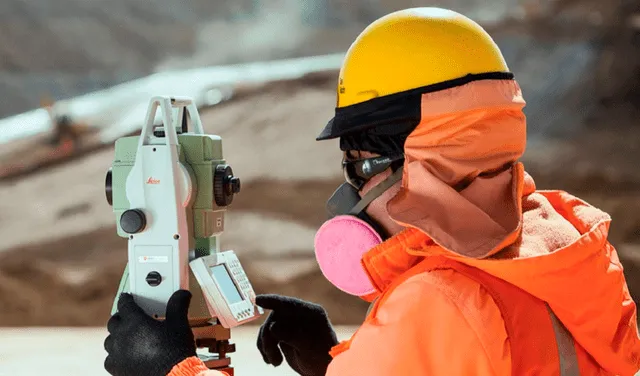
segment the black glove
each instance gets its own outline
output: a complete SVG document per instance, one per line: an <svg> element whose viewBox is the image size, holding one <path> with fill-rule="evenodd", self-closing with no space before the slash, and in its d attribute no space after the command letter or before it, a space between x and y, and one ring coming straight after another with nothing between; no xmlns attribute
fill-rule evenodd
<svg viewBox="0 0 640 376"><path fill-rule="evenodd" d="M165 320L159 321L146 314L135 302L132 295L123 292L118 302L118 312L112 316L108 322L107 328L110 334L105 340L104 345L108 355L104 363L104 368L113 376L166 376L174 366L189 357L197 355L194 337L188 321L188 309L192 294L185 290L179 290L172 295L167 304Z"/></svg>
<svg viewBox="0 0 640 376"><path fill-rule="evenodd" d="M257 342L257 346L263 357L265 363L279 366L283 360L282 353L291 367L302 376L324 376L331 359L329 352L332 347L338 344L337 338L325 310L319 305L290 297L269 294L256 296L256 304L272 311L260 329Z"/></svg>

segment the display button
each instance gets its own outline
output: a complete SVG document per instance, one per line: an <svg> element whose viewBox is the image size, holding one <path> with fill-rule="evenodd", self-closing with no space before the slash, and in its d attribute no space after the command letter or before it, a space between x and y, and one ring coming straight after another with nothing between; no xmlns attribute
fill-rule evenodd
<svg viewBox="0 0 640 376"><path fill-rule="evenodd" d="M162 279L162 276L157 271L153 271L149 273L148 274L145 279L148 284L153 287L157 286L161 283Z"/></svg>

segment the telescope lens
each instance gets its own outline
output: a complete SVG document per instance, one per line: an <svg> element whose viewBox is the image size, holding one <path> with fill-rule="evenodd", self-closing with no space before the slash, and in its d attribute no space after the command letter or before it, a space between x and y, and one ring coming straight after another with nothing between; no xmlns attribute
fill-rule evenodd
<svg viewBox="0 0 640 376"><path fill-rule="evenodd" d="M105 188L106 198L109 205L112 206L113 202L112 201L112 168L108 168L110 169L107 171L105 183Z"/></svg>

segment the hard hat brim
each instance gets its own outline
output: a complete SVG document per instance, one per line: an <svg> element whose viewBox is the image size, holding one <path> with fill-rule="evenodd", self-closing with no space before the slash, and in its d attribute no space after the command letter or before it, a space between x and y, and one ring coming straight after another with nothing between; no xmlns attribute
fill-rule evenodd
<svg viewBox="0 0 640 376"><path fill-rule="evenodd" d="M335 129L335 117L329 120L327 124L319 135L317 136L316 141L319 141L333 139L339 137L340 137L343 132L339 132L341 131L337 129Z"/></svg>
<svg viewBox="0 0 640 376"><path fill-rule="evenodd" d="M420 99L423 94L449 89L467 84L474 81L483 80L511 80L515 78L512 72L491 72L480 74L470 74L463 77L440 83L412 89L402 92L374 98L361 103L335 109L335 115L326 125L316 139L318 141L333 139L347 135L376 129L376 134L383 135L391 135L405 133L407 123L411 123L415 127L417 123L413 124L411 120L420 118Z"/></svg>

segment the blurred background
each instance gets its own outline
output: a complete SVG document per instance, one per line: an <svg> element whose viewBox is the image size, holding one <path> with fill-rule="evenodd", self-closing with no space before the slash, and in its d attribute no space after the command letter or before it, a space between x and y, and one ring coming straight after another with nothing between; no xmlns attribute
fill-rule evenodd
<svg viewBox="0 0 640 376"><path fill-rule="evenodd" d="M119 137L139 132L151 95L187 95L197 99L206 131L223 137L224 155L244 185L228 212L222 247L238 253L257 293L271 292L297 296L326 306L335 324L359 325L368 306L338 291L324 280L314 261L313 235L325 218L324 202L342 181L338 143L313 141L334 111L337 74L345 50L368 23L391 11L416 6L440 6L459 11L481 23L492 34L523 89L527 105L529 144L523 162L540 189L564 189L613 215L610 240L619 251L632 294L640 302L640 186L638 117L640 100L640 0L459 0L437 1L382 0L191 0L187 2L164 0L2 0L0 8L0 220L0 327L44 326L105 326L126 260L127 242L115 234L115 219L105 199L104 176L113 159L113 141Z"/></svg>

